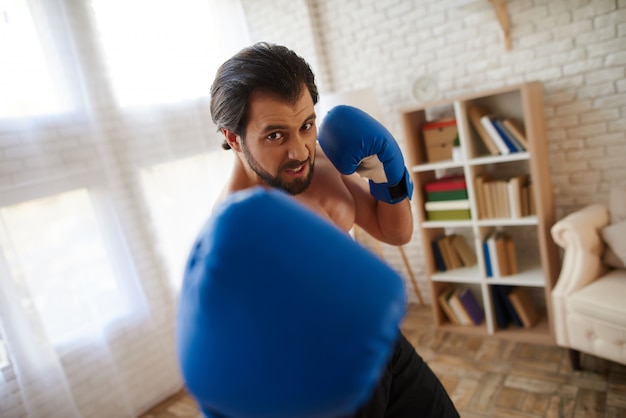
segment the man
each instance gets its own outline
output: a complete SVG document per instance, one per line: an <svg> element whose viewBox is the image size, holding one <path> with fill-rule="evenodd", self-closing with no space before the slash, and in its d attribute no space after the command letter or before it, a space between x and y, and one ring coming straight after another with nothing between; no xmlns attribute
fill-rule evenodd
<svg viewBox="0 0 626 418"><path fill-rule="evenodd" d="M392 245L406 244L412 236L413 224L409 198L413 188L397 143L382 126L358 109L343 107L331 110L326 118L318 136L314 106L319 99L314 76L307 63L292 51L282 46L260 43L243 50L224 63L218 71L211 89L211 111L213 120L224 137L223 149L231 149L237 154L230 178L224 190L224 196L259 186L284 190L300 203L328 220L346 233L356 224L377 239ZM393 354L373 395L353 416L358 417L413 417L420 416L439 417L458 416L442 385L404 337L400 335ZM369 177L369 183L357 171Z"/></svg>

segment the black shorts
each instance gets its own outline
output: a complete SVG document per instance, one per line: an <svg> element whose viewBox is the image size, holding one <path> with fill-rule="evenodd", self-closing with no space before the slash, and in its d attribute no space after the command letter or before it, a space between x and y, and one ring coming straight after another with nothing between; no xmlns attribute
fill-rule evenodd
<svg viewBox="0 0 626 418"><path fill-rule="evenodd" d="M370 399L353 417L358 418L408 418L427 417L446 418L460 417L442 384L429 367L417 353L412 345L401 333L392 356L386 367L382 376Z"/></svg>

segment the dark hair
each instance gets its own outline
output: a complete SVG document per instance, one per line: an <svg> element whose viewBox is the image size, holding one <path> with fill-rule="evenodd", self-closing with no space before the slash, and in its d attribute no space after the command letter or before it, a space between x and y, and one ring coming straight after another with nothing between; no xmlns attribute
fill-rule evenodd
<svg viewBox="0 0 626 418"><path fill-rule="evenodd" d="M227 129L244 138L245 130L248 120L248 103L250 95L254 90L259 89L275 94L290 103L295 103L301 94L304 84L311 95L314 105L318 100L318 93L313 73L307 62L293 51L283 46L261 42L242 50L222 64L218 70L214 81L211 87L211 96L210 109L213 122L217 125L218 130ZM225 149L230 149L225 140L221 146Z"/></svg>

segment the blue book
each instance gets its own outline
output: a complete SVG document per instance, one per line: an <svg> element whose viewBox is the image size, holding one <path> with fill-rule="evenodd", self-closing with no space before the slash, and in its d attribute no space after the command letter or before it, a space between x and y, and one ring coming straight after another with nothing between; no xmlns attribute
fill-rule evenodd
<svg viewBox="0 0 626 418"><path fill-rule="evenodd" d="M493 122L497 130L503 137L508 146L509 142L515 149L514 153L515 152L523 152L526 150L509 131L503 124L502 119L495 119Z"/></svg>
<svg viewBox="0 0 626 418"><path fill-rule="evenodd" d="M487 277L493 277L493 275L491 267L491 263L488 245L488 239L485 239L485 241L483 241L483 249L485 260L485 262Z"/></svg>
<svg viewBox="0 0 626 418"><path fill-rule="evenodd" d="M445 263L436 239L432 241L431 240L432 249L435 260L436 266L439 271L446 271L446 268Z"/></svg>
<svg viewBox="0 0 626 418"><path fill-rule="evenodd" d="M509 317L502 302L500 292L496 288L498 287L493 285L490 289L491 291L494 310L496 321L498 328L502 329L507 328L510 321Z"/></svg>
<svg viewBox="0 0 626 418"><path fill-rule="evenodd" d="M501 121L497 119L492 119L492 122L494 127L499 135L500 136L511 153L518 152L524 150L521 148L517 148L516 143L517 142L511 142L511 138L508 137L504 132L502 128Z"/></svg>
<svg viewBox="0 0 626 418"><path fill-rule="evenodd" d="M499 286L494 286L500 294L500 298L507 313L509 317L517 327L523 327L523 324L513 305L509 299L508 294L513 288L512 286L498 285Z"/></svg>

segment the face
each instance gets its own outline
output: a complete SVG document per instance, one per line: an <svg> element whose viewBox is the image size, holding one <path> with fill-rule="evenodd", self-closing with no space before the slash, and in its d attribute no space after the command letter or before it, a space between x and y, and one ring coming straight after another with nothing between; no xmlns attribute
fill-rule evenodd
<svg viewBox="0 0 626 418"><path fill-rule="evenodd" d="M313 177L316 140L316 131L314 105L308 90L304 88L303 93L294 104L290 104L271 94L264 92L254 92L250 97L249 117L244 142L237 136L237 147L232 148L240 151L249 169L259 181L271 187L282 189L293 195L301 193L308 188Z"/></svg>

